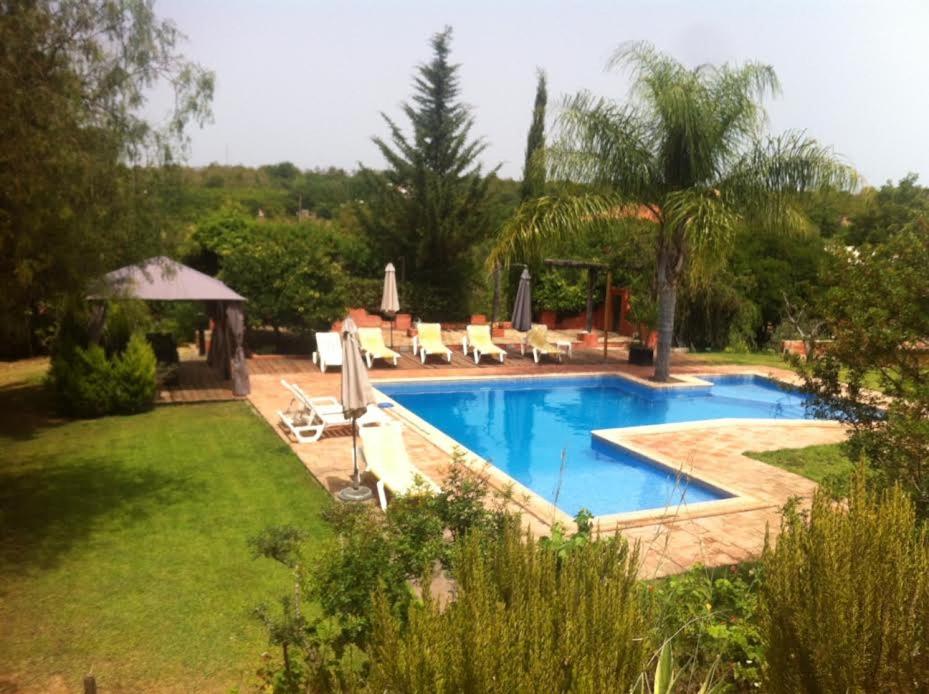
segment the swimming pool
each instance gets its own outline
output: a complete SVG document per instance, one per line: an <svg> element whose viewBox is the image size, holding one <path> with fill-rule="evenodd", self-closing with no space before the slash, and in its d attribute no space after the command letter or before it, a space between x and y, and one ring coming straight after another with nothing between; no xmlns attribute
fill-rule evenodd
<svg viewBox="0 0 929 694"><path fill-rule="evenodd" d="M545 499L572 515L584 507L596 515L672 507L683 501L690 504L727 498L732 495L691 478L683 478L654 462L591 436L592 430L727 418L806 418L805 397L770 380L754 376L725 376L705 378L712 385L658 390L618 376L585 376L390 383L377 384L378 389L407 409L485 459Z"/></svg>

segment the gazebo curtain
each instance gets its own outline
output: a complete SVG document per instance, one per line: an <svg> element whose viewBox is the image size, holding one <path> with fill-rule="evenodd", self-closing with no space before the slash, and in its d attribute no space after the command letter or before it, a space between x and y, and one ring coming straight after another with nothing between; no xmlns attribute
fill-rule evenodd
<svg viewBox="0 0 929 694"><path fill-rule="evenodd" d="M245 323L243 302L212 302L209 311L214 323L207 363L211 366L222 369L223 377L231 379L233 394L239 396L248 395L250 391L250 382L244 348Z"/></svg>
<svg viewBox="0 0 929 694"><path fill-rule="evenodd" d="M242 303L238 302L228 303L225 310L228 340L227 344L230 357L227 362L230 366L233 393L238 396L248 395L250 391L249 375L244 350L245 323Z"/></svg>

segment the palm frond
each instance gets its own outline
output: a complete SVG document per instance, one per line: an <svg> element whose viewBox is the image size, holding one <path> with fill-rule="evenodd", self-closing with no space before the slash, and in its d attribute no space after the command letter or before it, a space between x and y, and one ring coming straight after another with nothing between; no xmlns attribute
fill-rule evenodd
<svg viewBox="0 0 929 694"><path fill-rule="evenodd" d="M798 195L809 191L825 189L852 189L857 186L858 180L855 170L837 157L831 148L824 146L801 132L791 131L777 137L754 141L752 146L732 167L720 184L723 195L732 205L744 210L746 217L773 229L802 230L806 225L796 205Z"/></svg>
<svg viewBox="0 0 929 694"><path fill-rule="evenodd" d="M499 266L506 267L516 262L527 262L540 259L545 244L569 238L580 233L592 224L604 218L625 201L619 195L580 195L545 196L523 203L501 229L499 236L486 261L487 268L493 268Z"/></svg>
<svg viewBox="0 0 929 694"><path fill-rule="evenodd" d="M741 218L738 210L729 205L717 188L690 188L670 193L664 200L664 216L667 226L681 235L690 259L690 280L696 284L705 282L726 256L733 242Z"/></svg>
<svg viewBox="0 0 929 694"><path fill-rule="evenodd" d="M649 193L654 180L654 155L649 142L649 134L644 125L644 119L632 107L619 105L607 99L596 98L587 92L581 92L564 100L557 122L560 137L549 149L549 174L552 179L564 179L595 185L604 185L623 191L626 196L639 196Z"/></svg>

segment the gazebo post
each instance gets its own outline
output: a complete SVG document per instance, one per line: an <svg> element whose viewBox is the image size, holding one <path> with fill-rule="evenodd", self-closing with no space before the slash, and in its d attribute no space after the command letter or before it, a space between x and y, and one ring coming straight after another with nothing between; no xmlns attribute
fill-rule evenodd
<svg viewBox="0 0 929 694"><path fill-rule="evenodd" d="M593 331L593 296L596 270L593 266L587 268L587 292L586 315L586 330L589 335Z"/></svg>
<svg viewBox="0 0 929 694"><path fill-rule="evenodd" d="M612 272L607 270L606 291L604 306L604 318L603 327L604 335L603 354L605 363L608 358L608 336L612 311Z"/></svg>

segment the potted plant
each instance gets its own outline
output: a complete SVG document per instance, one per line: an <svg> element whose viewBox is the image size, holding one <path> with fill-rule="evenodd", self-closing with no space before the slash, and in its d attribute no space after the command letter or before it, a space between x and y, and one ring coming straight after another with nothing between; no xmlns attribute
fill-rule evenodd
<svg viewBox="0 0 929 694"><path fill-rule="evenodd" d="M629 310L636 329L629 347L629 356L628 360L629 364L651 366L654 362L655 334L653 329L657 321L658 307L652 288L645 286L633 287L629 299Z"/></svg>

